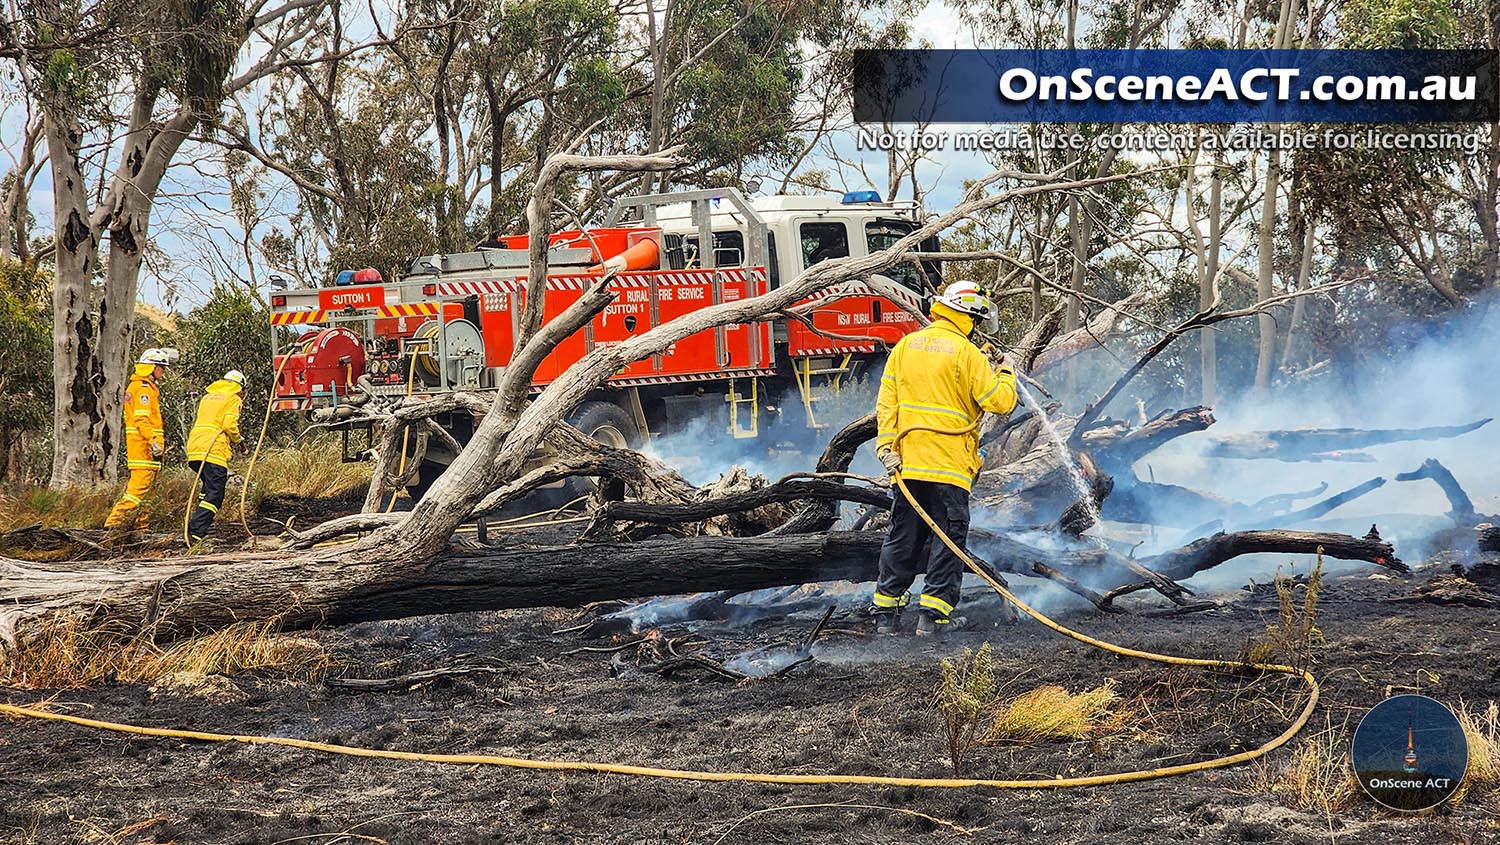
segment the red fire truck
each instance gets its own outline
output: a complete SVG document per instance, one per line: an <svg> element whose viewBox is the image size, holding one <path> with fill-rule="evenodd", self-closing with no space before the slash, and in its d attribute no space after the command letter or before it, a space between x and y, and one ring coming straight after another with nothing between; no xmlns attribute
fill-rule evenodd
<svg viewBox="0 0 1500 845"><path fill-rule="evenodd" d="M872 191L829 197L773 196L748 201L734 188L641 196L616 203L602 227L551 235L544 321L558 315L597 279L601 263L628 267L611 281L616 301L543 360L531 388L538 392L586 353L712 304L762 295L817 262L880 250L916 228L916 208L882 200ZM451 390L494 390L510 358L524 303L527 237L497 237L470 252L415 257L400 282L387 285L374 271L344 272L331 287L279 291L272 295L271 323L305 329L291 349L276 355L275 409L310 412L327 421L353 415L353 405L363 394L428 396ZM888 272L904 302L899 304L858 282L813 296L812 327L785 318L719 327L687 337L660 354L631 364L573 410L570 420L589 435L617 446L640 446L649 436L700 418L718 418L727 437L755 439L786 425L824 428L817 401L861 375L894 342L918 326L908 308L920 309L939 283L935 264L905 265ZM430 443L418 486L425 487L452 458ZM462 444L472 434L472 421L465 413L438 419ZM345 430L345 457L356 460L363 449Z"/></svg>

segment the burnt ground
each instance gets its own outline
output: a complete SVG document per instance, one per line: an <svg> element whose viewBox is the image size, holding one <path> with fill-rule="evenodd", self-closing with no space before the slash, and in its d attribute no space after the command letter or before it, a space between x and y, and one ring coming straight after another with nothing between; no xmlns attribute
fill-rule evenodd
<svg viewBox="0 0 1500 845"><path fill-rule="evenodd" d="M971 630L939 645L909 637L878 639L850 633L856 620L835 621L815 660L780 678L734 684L694 670L663 677L612 664L611 654L563 652L604 642L551 633L576 618L571 611L539 610L450 616L358 625L314 634L339 655L335 676L385 677L444 666L485 664L499 671L434 681L391 692L363 692L242 672L221 685L237 702L197 694L155 695L140 685L57 692L0 691L15 704L51 699L54 708L101 719L233 733L270 734L391 749L602 760L721 770L948 775L945 734L930 705L940 657L991 641L1002 680L1018 691L1053 682L1077 691L1116 678L1132 712L1115 734L1094 741L975 749L967 774L1013 778L1130 770L1225 755L1279 734L1302 700L1296 683L1174 671L1100 654L1032 625ZM361 759L293 749L130 737L61 724L0 720L0 843L175 842L179 843L804 842L1392 842L1500 842L1500 802L1494 794L1416 817L1383 811L1363 797L1337 816L1296 810L1256 787L1257 764L1145 783L1048 792L704 783ZM1421 582L1359 575L1332 580L1320 610L1326 644L1315 656L1324 696L1307 734L1353 727L1366 708L1428 671L1422 690L1450 703L1500 700L1500 617L1494 610L1387 602ZM1261 590L1215 611L1175 618L1074 613L1072 623L1105 639L1173 653L1233 657L1274 611L1274 597ZM704 653L725 657L744 647L804 637L812 621L800 616L733 629L706 627ZM843 802L913 810L981 831L971 837L918 818L881 809L821 807L750 814L767 808ZM1271 769L1284 767L1292 753L1284 748L1271 756Z"/></svg>

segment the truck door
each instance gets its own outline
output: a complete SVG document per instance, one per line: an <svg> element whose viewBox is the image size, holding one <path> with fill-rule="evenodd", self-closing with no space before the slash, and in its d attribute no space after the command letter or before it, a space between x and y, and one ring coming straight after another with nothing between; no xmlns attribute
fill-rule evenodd
<svg viewBox="0 0 1500 845"><path fill-rule="evenodd" d="M916 328L916 320L894 303L866 292L835 299L824 294L828 302L817 307L811 314L814 327L824 332L841 336L838 340L819 333L794 320L787 323L788 355L795 356L850 352L873 352L879 349L875 338L890 344ZM822 218L796 220L796 231L800 241L802 270L824 261L851 256L851 235L864 239L865 233L858 231L859 221ZM855 242L860 254L864 254L865 243Z"/></svg>

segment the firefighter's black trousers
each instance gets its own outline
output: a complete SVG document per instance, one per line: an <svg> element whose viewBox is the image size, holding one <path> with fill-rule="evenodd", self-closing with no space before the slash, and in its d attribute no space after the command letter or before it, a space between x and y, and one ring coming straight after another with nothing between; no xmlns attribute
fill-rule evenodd
<svg viewBox="0 0 1500 845"><path fill-rule="evenodd" d="M881 550L874 604L877 610L900 606L917 573L925 569L926 573L920 604L925 611L941 617L949 616L959 601L964 563L930 529L899 490L893 490L894 496L889 532ZM969 492L960 487L937 482L907 481L906 485L915 499L945 533L962 547L966 542L970 523Z"/></svg>
<svg viewBox="0 0 1500 845"><path fill-rule="evenodd" d="M228 473L227 467L210 462L190 461L189 465L200 477L200 496L188 525L188 534L191 542L195 542L203 538L208 532L223 502Z"/></svg>

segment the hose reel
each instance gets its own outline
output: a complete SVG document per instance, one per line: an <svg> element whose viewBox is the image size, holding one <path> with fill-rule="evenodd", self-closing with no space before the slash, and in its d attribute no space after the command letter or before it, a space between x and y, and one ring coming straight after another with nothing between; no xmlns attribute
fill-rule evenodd
<svg viewBox="0 0 1500 845"><path fill-rule="evenodd" d="M433 319L422 323L407 343L408 349L415 358L415 372L425 385L433 387L446 383L453 387L476 386L484 364L484 349L481 331L474 323L466 319L453 319L445 322Z"/></svg>

